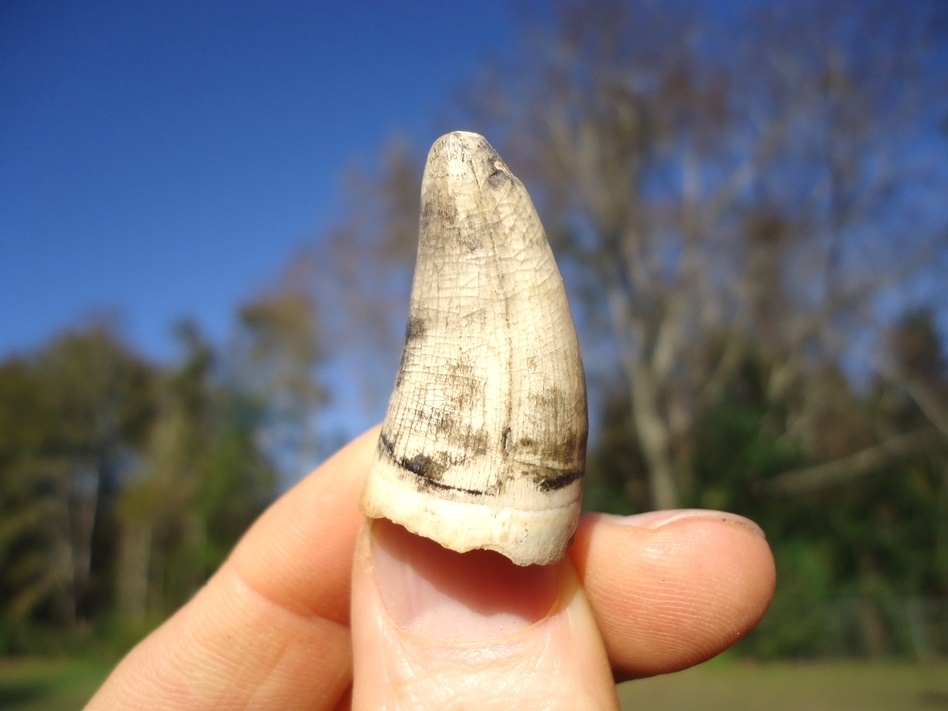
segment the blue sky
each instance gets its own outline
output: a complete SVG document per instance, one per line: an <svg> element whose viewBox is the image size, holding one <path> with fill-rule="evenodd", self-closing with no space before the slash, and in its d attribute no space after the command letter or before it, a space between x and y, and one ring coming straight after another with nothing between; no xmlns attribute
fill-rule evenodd
<svg viewBox="0 0 948 711"><path fill-rule="evenodd" d="M352 161L370 162L389 137L400 130L422 146L435 138L435 118L450 106L458 85L475 76L484 59L513 41L517 27L510 3L384 2L92 2L5 2L0 10L0 305L0 358L36 347L56 331L102 311L119 310L123 335L150 357L166 360L176 353L170 327L180 317L193 316L216 341L229 331L236 305L267 286L297 247L331 223L341 204L338 177Z"/></svg>
<svg viewBox="0 0 948 711"><path fill-rule="evenodd" d="M162 0L156 3L98 0L75 3L35 0L7 0L0 5L0 359L38 347L54 333L103 312L118 311L123 335L148 357L167 362L178 355L171 326L182 317L194 317L215 343L221 344L232 329L236 307L271 284L293 253L333 224L343 205L339 179L353 161L371 166L381 147L396 133L405 133L416 147L431 144L463 84L475 78L487 58L504 53L518 39L517 3L499 0L464 3L423 0L407 3L361 0L344 3ZM331 426L353 432L381 416L350 405L358 398L352 379L340 374ZM745 5L715 5L717 13Z"/></svg>

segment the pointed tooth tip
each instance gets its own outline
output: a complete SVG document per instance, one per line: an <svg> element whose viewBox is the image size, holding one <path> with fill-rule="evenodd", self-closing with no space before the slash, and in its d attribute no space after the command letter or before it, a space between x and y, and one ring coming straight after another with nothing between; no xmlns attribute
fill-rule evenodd
<svg viewBox="0 0 948 711"><path fill-rule="evenodd" d="M434 142L428 154L422 185L423 197L429 187L436 187L440 194L451 185L482 184L493 175L499 172L514 177L496 150L481 134L465 131L455 131L443 135Z"/></svg>
<svg viewBox="0 0 948 711"><path fill-rule="evenodd" d="M487 144L489 145L485 137L475 132L459 130L447 133L443 135L436 140L434 145L455 143L467 146Z"/></svg>
<svg viewBox="0 0 948 711"><path fill-rule="evenodd" d="M429 153L429 160L446 157L464 160L469 160L473 155L482 154L489 159L499 158L496 151L484 136L473 132L463 131L454 131L443 135L434 142Z"/></svg>

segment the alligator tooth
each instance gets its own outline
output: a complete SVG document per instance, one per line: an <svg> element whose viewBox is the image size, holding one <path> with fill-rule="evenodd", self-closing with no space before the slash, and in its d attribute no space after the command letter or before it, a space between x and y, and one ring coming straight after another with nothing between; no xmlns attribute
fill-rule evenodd
<svg viewBox="0 0 948 711"><path fill-rule="evenodd" d="M482 135L455 131L438 139L429 152L421 190L420 238L404 346L373 466L360 504L363 514L372 518L386 518L458 552L481 548L498 551L519 565L548 564L560 560L576 528L581 503L587 433L587 410L584 375L577 338L563 284L542 226L527 191Z"/></svg>

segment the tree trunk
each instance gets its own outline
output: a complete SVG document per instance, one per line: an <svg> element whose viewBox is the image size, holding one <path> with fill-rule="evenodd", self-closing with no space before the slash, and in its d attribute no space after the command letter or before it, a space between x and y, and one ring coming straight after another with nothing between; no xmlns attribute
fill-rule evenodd
<svg viewBox="0 0 948 711"><path fill-rule="evenodd" d="M119 590L119 608L125 617L132 623L141 623L144 619L147 611L152 530L150 523L137 522L128 524L125 528L121 546L118 584Z"/></svg>
<svg viewBox="0 0 948 711"><path fill-rule="evenodd" d="M651 497L654 509L660 510L677 508L679 504L679 495L674 466L670 450L670 432L665 420L662 416L659 394L654 378L645 364L634 361L626 366L631 385L633 420L647 466Z"/></svg>

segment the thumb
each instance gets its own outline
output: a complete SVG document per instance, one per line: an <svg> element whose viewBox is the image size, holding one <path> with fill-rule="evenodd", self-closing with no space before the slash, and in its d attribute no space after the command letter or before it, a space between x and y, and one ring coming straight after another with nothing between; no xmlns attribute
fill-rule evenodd
<svg viewBox="0 0 948 711"><path fill-rule="evenodd" d="M409 708L508 709L618 709L614 682L600 636L580 583L568 557L554 566L519 567L497 553L483 550L457 554L383 519L364 523L356 546L353 573L351 622L354 660L353 709Z"/></svg>

